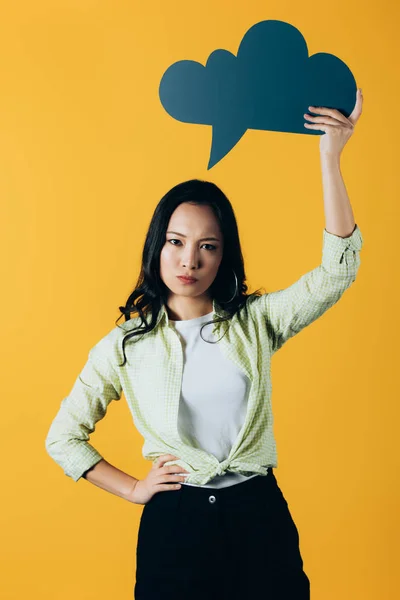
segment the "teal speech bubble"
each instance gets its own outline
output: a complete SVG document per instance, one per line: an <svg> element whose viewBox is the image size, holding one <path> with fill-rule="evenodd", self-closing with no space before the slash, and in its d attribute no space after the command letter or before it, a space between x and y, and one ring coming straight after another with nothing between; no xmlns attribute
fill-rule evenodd
<svg viewBox="0 0 400 600"><path fill-rule="evenodd" d="M336 56L326 53L319 53L309 56L306 42L299 30L289 23L277 20L266 20L253 25L245 34L241 42L236 56L227 50L217 49L211 53L205 65L191 60L181 60L171 65L162 76L159 88L160 101L167 113L178 121L212 126L212 141L208 166L209 170L229 153L248 129L319 135L324 132L304 127L304 113L309 112L308 106L321 106L337 109L348 118L356 103L357 84L348 66Z"/></svg>

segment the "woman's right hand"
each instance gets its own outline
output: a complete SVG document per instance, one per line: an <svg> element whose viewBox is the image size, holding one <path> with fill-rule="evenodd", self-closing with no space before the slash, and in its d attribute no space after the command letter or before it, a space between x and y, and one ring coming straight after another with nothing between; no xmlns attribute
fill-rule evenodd
<svg viewBox="0 0 400 600"><path fill-rule="evenodd" d="M176 485L177 482L185 481L186 477L181 473L190 473L185 469L178 465L163 466L165 462L180 458L170 454L166 454L160 456L153 464L149 473L144 480L138 480L133 489L129 495L128 500L137 504L147 504L154 494L163 491L174 491L180 488L181 484Z"/></svg>

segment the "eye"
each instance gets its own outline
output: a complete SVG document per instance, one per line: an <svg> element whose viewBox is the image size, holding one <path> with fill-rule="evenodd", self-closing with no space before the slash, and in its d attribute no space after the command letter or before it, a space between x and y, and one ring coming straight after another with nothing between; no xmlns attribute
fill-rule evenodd
<svg viewBox="0 0 400 600"><path fill-rule="evenodd" d="M213 251L217 250L217 247L213 245L209 244L203 244L203 246L209 246L210 248L211 249L207 251ZM177 241L177 242L181 243L181 241L173 238L168 240L169 242L173 242ZM178 245L176 244L171 244L174 245Z"/></svg>

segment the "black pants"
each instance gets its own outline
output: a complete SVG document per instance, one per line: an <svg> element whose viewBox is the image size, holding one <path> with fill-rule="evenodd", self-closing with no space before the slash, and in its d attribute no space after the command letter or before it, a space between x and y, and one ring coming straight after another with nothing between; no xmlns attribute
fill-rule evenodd
<svg viewBox="0 0 400 600"><path fill-rule="evenodd" d="M156 493L144 507L139 528L136 553L137 564L134 600L310 600L310 582L304 571L299 545L299 535L285 499L278 485L272 467L266 476L259 475L244 482L230 487L215 489L182 485L181 489Z"/></svg>

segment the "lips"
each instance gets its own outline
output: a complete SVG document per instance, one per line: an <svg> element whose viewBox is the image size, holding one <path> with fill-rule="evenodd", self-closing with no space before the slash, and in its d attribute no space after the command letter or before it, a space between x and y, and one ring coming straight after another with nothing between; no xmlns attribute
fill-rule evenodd
<svg viewBox="0 0 400 600"><path fill-rule="evenodd" d="M194 283L193 282L197 281L197 279L189 277L182 276L178 276L178 278L184 281L190 282Z"/></svg>

